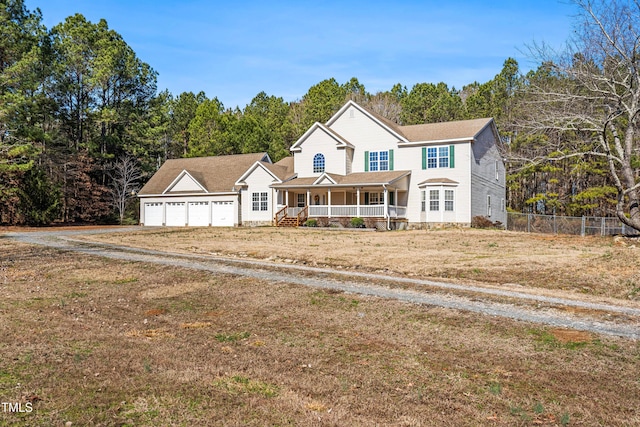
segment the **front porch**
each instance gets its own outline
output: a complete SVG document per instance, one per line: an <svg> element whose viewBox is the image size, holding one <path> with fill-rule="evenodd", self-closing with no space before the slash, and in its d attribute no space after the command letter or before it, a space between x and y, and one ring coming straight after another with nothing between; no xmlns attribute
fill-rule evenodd
<svg viewBox="0 0 640 427"><path fill-rule="evenodd" d="M295 224L302 225L307 218L345 219L358 218L374 218L388 223L392 219L406 219L410 171L389 171L381 172L354 173L345 176L325 173L318 177L298 178L271 187L277 190L277 213L274 218L274 222L277 227L283 221L293 224L296 217Z"/></svg>
<svg viewBox="0 0 640 427"><path fill-rule="evenodd" d="M299 226L304 224L307 219L312 218L317 219L321 218L331 220L349 219L353 218L376 219L383 221L406 219L407 205L398 205L388 203L398 199L398 193L387 194L383 192L374 200L379 200L382 204L359 204L360 200L368 202L372 196L368 193L362 197L358 192L354 193L352 199L357 203L353 204L313 204L309 205L305 203L313 199L310 193L298 198L299 206L290 206L286 204L279 204L274 219L274 226ZM331 202L331 192L316 197L316 201L322 200ZM348 199L348 193L344 193L340 199L344 200ZM283 202L289 202L286 193Z"/></svg>
<svg viewBox="0 0 640 427"><path fill-rule="evenodd" d="M346 224L351 218L374 219L382 222L397 221L403 222L406 218L406 206L401 206L389 205L385 210L385 206L381 205L368 206L340 205L314 205L307 207L292 207L282 206L276 214L274 218L274 224L276 227L283 226L290 226L295 227L303 225L307 219L322 219L329 223Z"/></svg>

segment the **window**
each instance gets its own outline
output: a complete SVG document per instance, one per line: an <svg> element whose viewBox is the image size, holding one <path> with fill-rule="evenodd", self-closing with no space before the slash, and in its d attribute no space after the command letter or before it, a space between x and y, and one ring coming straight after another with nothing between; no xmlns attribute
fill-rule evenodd
<svg viewBox="0 0 640 427"><path fill-rule="evenodd" d="M372 171L378 171L378 157L379 153L377 152L370 152L369 155L369 170Z"/></svg>
<svg viewBox="0 0 640 427"><path fill-rule="evenodd" d="M385 171L390 170L389 151L380 151L378 152L369 152L369 156L368 160L369 166L369 171Z"/></svg>
<svg viewBox="0 0 640 427"><path fill-rule="evenodd" d="M384 204L384 193L365 192L364 201L365 205L375 205Z"/></svg>
<svg viewBox="0 0 640 427"><path fill-rule="evenodd" d="M306 195L304 194L297 194L297 207L304 207L306 204Z"/></svg>
<svg viewBox="0 0 640 427"><path fill-rule="evenodd" d="M423 154L422 165L423 169L442 168L453 168L454 166L453 155L454 147L452 144L451 146L423 147Z"/></svg>
<svg viewBox="0 0 640 427"><path fill-rule="evenodd" d="M426 191L422 190L424 191L421 191L421 212L425 212L426 210Z"/></svg>
<svg viewBox="0 0 640 427"><path fill-rule="evenodd" d="M268 192L262 192L260 193L252 193L252 211L268 211Z"/></svg>
<svg viewBox="0 0 640 427"><path fill-rule="evenodd" d="M491 217L492 212L491 203L491 197L489 194L487 197L487 217Z"/></svg>
<svg viewBox="0 0 640 427"><path fill-rule="evenodd" d="M379 160L380 164L379 166L379 170L384 171L389 170L389 152L387 151L381 151L379 154Z"/></svg>
<svg viewBox="0 0 640 427"><path fill-rule="evenodd" d="M438 147L438 151L439 165L440 168L448 168L449 166L449 148L448 146L444 146L442 147Z"/></svg>
<svg viewBox="0 0 640 427"><path fill-rule="evenodd" d="M499 162L497 159L495 162L495 176L497 181L499 181Z"/></svg>
<svg viewBox="0 0 640 427"><path fill-rule="evenodd" d="M427 164L428 168L437 168L438 163L437 158L437 148L435 147L429 147L427 150L428 158L428 162Z"/></svg>
<svg viewBox="0 0 640 427"><path fill-rule="evenodd" d="M445 211L453 211L454 209L454 191L452 190L446 190L444 191L445 195L445 202L444 200L445 207Z"/></svg>
<svg viewBox="0 0 640 427"><path fill-rule="evenodd" d="M323 154L319 153L314 156L313 161L313 172L316 173L321 173L325 171L325 158Z"/></svg>
<svg viewBox="0 0 640 427"><path fill-rule="evenodd" d="M440 210L439 205L439 190L429 190L429 203L430 211L438 211Z"/></svg>

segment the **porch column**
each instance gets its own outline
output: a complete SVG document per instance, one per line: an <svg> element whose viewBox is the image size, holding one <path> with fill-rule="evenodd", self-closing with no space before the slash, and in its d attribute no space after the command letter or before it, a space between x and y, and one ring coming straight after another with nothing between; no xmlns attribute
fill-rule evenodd
<svg viewBox="0 0 640 427"><path fill-rule="evenodd" d="M398 198L398 190L397 187L394 191L394 202L396 207L395 210L395 217L398 218L398 209L399 205Z"/></svg>
<svg viewBox="0 0 640 427"><path fill-rule="evenodd" d="M306 193L306 197L307 201L306 205L308 208L311 204L311 193L309 189L308 189Z"/></svg>
<svg viewBox="0 0 640 427"><path fill-rule="evenodd" d="M384 189L384 216L386 219L389 215L388 193L388 190L385 186Z"/></svg>
<svg viewBox="0 0 640 427"><path fill-rule="evenodd" d="M288 207L289 207L289 190L287 189L285 193L285 206Z"/></svg>
<svg viewBox="0 0 640 427"><path fill-rule="evenodd" d="M359 187L355 190L357 190L357 217L361 217L360 208L360 187Z"/></svg>
<svg viewBox="0 0 640 427"><path fill-rule="evenodd" d="M331 190L332 189L328 188L328 217L331 218Z"/></svg>

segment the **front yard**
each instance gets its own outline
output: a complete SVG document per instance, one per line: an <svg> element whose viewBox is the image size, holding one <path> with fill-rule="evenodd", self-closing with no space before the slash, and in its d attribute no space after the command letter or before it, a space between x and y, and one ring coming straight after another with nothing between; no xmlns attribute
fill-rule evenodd
<svg viewBox="0 0 640 427"><path fill-rule="evenodd" d="M238 426L295 425L485 426L640 425L640 343L630 340L536 325L483 315L243 277L82 255L0 239L0 402L31 404L32 412L0 411L0 426L94 425L99 426L212 425ZM498 286L535 286L532 291L580 293L592 298L616 298L637 306L637 249L605 239L584 239L471 230L436 232L334 232L262 229L157 229L98 237L103 240L184 252L270 259L274 262L318 264L455 280Z"/></svg>
<svg viewBox="0 0 640 427"><path fill-rule="evenodd" d="M88 239L167 251L265 259L275 262L294 262L317 266L331 266L362 271L381 271L406 276L503 287L529 288L533 292L550 292L620 299L632 303L640 300L640 241L611 238L543 235L492 230L462 229L426 231L365 232L261 227L257 228L158 228L123 234L92 236Z"/></svg>

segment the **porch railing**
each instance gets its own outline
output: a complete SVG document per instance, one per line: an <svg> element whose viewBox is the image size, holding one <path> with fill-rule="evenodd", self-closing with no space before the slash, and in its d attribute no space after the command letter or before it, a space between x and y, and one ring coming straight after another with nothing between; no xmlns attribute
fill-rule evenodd
<svg viewBox="0 0 640 427"><path fill-rule="evenodd" d="M304 223L308 217L308 207L296 207L292 208L284 206L275 213L274 220L274 224L277 228L286 221L291 221L291 219L295 219L295 225L298 226Z"/></svg>
<svg viewBox="0 0 640 427"><path fill-rule="evenodd" d="M392 218L406 218L407 208L406 206L395 206L391 205L390 207L389 205L389 216Z"/></svg>
<svg viewBox="0 0 640 427"><path fill-rule="evenodd" d="M287 217L287 207L285 206L277 211L274 217L274 224L277 228L283 220Z"/></svg>
<svg viewBox="0 0 640 427"><path fill-rule="evenodd" d="M358 214L358 205L311 205L309 208L309 217L379 217L377 218L385 217L385 209L384 205L360 205ZM390 205L388 211L390 218L405 218L407 209L406 206L400 206Z"/></svg>

